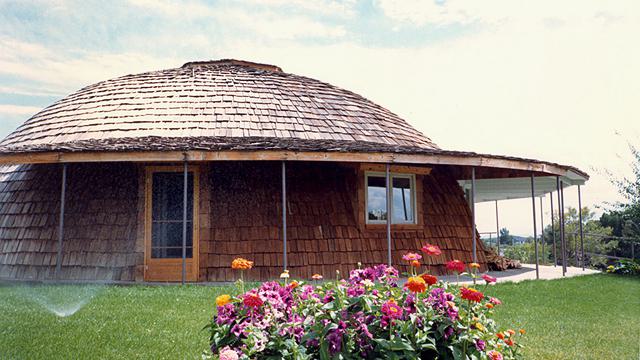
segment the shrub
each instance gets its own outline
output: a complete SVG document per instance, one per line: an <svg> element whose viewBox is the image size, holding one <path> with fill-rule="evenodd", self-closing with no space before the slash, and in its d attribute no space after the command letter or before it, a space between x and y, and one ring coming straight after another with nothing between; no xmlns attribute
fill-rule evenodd
<svg viewBox="0 0 640 360"><path fill-rule="evenodd" d="M483 293L494 278L487 278L484 286L463 287L440 281L433 284L434 276L426 274L418 275L414 267L404 286L400 286L398 272L395 268L384 265L352 270L347 279L338 279L317 285L294 281L267 282L238 296L218 299L217 313L206 328L210 333L211 357L215 359L333 359L381 358L394 359L406 358L439 359L520 359L519 350L521 345L515 340L525 332L499 331L496 323L491 318L494 306L501 304L498 299L488 297ZM474 267L472 275L479 278Z"/></svg>
<svg viewBox="0 0 640 360"><path fill-rule="evenodd" d="M635 260L630 260L622 259L617 264L608 266L607 268L607 272L616 274L625 275L633 275L640 276L640 262Z"/></svg>

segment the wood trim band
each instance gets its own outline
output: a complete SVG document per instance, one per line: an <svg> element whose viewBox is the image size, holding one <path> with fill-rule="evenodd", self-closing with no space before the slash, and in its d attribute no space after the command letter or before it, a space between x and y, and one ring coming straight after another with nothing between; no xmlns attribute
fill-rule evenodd
<svg viewBox="0 0 640 360"><path fill-rule="evenodd" d="M470 156L443 154L410 154L388 153L354 153L332 152L298 152L275 150L264 150L262 151L192 151L182 152L178 151L156 152L79 152L73 153L50 152L23 154L0 154L0 164L25 164L54 163L93 162L183 162L186 154L188 161L281 161L320 161L343 162L407 164L426 165L448 165L503 168L537 172L543 174L565 176L569 174L570 170L558 165L545 162L509 159L484 155ZM586 181L588 176L584 175Z"/></svg>

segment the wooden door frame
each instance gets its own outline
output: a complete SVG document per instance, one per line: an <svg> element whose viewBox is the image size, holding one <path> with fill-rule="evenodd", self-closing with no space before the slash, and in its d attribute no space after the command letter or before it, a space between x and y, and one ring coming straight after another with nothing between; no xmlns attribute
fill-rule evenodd
<svg viewBox="0 0 640 360"><path fill-rule="evenodd" d="M152 230L152 214L153 174L159 172L167 172L184 173L184 166L145 166L145 201L144 252L144 281L180 281L180 279L174 279L150 278L148 271L150 265L167 266L181 266L182 262L182 258L168 259L151 259ZM187 171L193 174L193 206L192 225L193 229L192 244L192 259L186 259L187 263L187 281L197 282L199 277L199 215L200 193L200 170L198 166L188 166ZM189 269L194 276L188 277Z"/></svg>

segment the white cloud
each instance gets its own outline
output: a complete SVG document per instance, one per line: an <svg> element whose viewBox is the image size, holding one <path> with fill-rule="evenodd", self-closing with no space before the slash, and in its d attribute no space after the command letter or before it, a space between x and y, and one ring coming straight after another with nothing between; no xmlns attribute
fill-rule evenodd
<svg viewBox="0 0 640 360"><path fill-rule="evenodd" d="M42 109L38 107L28 106L23 106L7 104L0 104L0 114L19 115L32 115L40 111Z"/></svg>

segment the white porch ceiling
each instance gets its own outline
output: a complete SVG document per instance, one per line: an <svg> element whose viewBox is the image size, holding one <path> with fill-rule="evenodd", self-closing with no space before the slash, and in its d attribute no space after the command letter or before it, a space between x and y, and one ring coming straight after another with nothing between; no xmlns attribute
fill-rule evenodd
<svg viewBox="0 0 640 360"><path fill-rule="evenodd" d="M529 198L531 197L531 177L519 177L515 178L476 179L475 193L476 203L498 200ZM556 176L539 176L534 179L535 189L535 196L538 197L557 190ZM561 176L560 179L563 183L563 187L567 187L577 185L582 185L586 182L585 178L575 173L568 172L567 176ZM471 189L471 180L458 180L459 184L465 191Z"/></svg>

